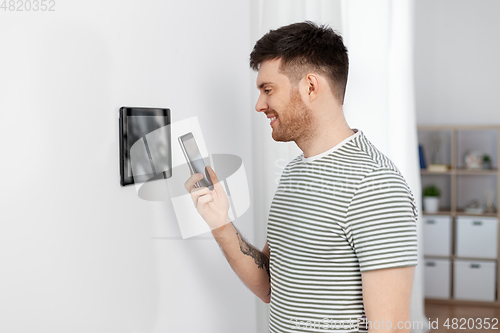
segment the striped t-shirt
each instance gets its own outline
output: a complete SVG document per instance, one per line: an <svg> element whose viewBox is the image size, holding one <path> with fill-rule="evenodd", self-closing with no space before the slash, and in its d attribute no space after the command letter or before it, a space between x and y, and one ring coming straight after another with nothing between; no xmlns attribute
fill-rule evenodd
<svg viewBox="0 0 500 333"><path fill-rule="evenodd" d="M291 161L284 169L270 209L267 234L270 251L271 294L270 315L270 332L276 333L295 332L367 332L365 311L363 305L361 272L392 267L413 266L417 264L417 246L416 227L417 211L414 198L405 180L393 162L384 155L358 130L353 129L356 133L325 153L305 159L303 154Z"/></svg>

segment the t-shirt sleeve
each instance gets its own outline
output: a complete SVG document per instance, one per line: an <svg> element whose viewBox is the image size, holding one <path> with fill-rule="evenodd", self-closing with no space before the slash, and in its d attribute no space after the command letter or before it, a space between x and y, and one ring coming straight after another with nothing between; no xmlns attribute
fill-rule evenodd
<svg viewBox="0 0 500 333"><path fill-rule="evenodd" d="M358 257L361 272L379 269L417 265L417 240L416 223L418 214L414 198L405 180L399 172L389 169L374 169L360 183L349 205L347 212L345 230L348 241Z"/></svg>

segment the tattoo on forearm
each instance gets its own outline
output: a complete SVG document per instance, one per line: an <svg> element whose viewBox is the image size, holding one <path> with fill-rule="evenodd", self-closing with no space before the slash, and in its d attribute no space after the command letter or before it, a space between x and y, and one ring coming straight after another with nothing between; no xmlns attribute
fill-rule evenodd
<svg viewBox="0 0 500 333"><path fill-rule="evenodd" d="M269 264L269 258L265 254L258 250L246 241L240 233L236 229L236 233L239 243L241 252L246 255L252 257L257 265L259 269L265 269L269 277L269 281L271 281L270 275ZM269 290L268 297L271 293L271 287Z"/></svg>

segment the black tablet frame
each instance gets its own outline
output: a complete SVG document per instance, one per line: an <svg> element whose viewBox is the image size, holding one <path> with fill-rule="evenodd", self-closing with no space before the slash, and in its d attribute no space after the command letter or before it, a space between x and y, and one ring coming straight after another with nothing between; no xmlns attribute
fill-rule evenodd
<svg viewBox="0 0 500 333"><path fill-rule="evenodd" d="M170 109L166 108L133 107L122 106L119 111L119 141L120 181L120 185L125 186L134 184L134 180L133 176L129 176L129 163L130 155L127 140L128 116L142 116L161 117L165 118L165 125L171 125ZM171 177L171 166L169 172L163 172L163 178L165 179ZM171 156L171 138L168 138L169 153ZM171 157L169 159L171 162Z"/></svg>

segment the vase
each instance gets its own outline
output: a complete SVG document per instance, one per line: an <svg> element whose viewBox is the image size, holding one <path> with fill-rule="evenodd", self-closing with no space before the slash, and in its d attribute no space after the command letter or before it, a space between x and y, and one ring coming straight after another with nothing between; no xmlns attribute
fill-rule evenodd
<svg viewBox="0 0 500 333"><path fill-rule="evenodd" d="M427 213L434 213L438 212L439 208L439 197L424 197L423 203L424 207L424 211Z"/></svg>
<svg viewBox="0 0 500 333"><path fill-rule="evenodd" d="M491 161L483 161L482 164L482 169L486 170L490 170L492 168L491 163Z"/></svg>

